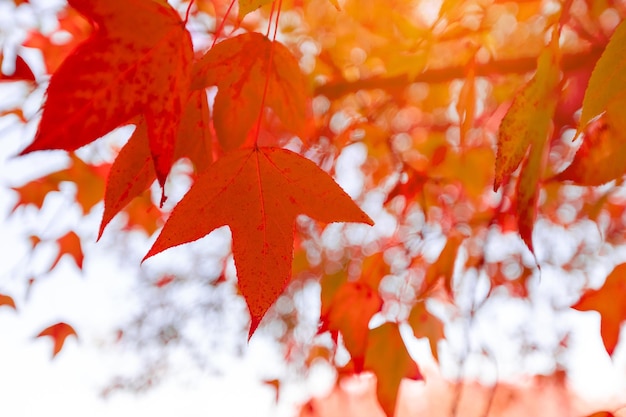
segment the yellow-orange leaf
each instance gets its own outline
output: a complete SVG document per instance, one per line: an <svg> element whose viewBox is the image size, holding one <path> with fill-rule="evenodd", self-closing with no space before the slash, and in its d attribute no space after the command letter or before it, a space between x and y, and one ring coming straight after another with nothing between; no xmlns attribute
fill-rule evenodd
<svg viewBox="0 0 626 417"><path fill-rule="evenodd" d="M546 141L557 98L555 91L559 78L558 54L554 52L552 46L544 50L538 61L538 68L535 75L515 97L499 128L494 187L494 191L505 183L510 175L516 170L526 155L530 147L534 144L535 152L539 150Z"/></svg>
<svg viewBox="0 0 626 417"><path fill-rule="evenodd" d="M558 31L554 30L551 45L543 51L538 60L538 68L534 76L514 99L512 105L503 119L499 129L494 190L496 190L507 181L509 177L525 158L517 185L517 208L519 233L529 249L533 252L532 233L536 216L536 206L545 160L545 150L558 97L557 90L559 83L560 54L558 44Z"/></svg>
<svg viewBox="0 0 626 417"><path fill-rule="evenodd" d="M272 2L274 0L238 0L239 10L239 19L243 19L247 14L263 6Z"/></svg>
<svg viewBox="0 0 626 417"><path fill-rule="evenodd" d="M606 110L610 102L622 95L626 92L626 56L624 53L624 46L626 43L626 21L622 21L616 29L594 69L589 80L583 101L581 117L578 132L580 133L592 119L599 115Z"/></svg>
<svg viewBox="0 0 626 417"><path fill-rule="evenodd" d="M565 170L554 178L556 181L570 180L578 184L593 186L601 185L612 180L621 178L626 172L626 122L623 112L626 100L621 99L612 101L608 106L605 114L599 119L588 124L583 137L583 141L572 162Z"/></svg>

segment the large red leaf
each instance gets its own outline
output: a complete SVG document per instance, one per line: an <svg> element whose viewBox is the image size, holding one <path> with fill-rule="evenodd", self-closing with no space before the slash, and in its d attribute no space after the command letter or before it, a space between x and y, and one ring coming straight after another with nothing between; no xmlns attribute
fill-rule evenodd
<svg viewBox="0 0 626 417"><path fill-rule="evenodd" d="M63 322L60 322L55 324L48 327L40 332L36 337L41 337L48 336L52 338L54 343L53 350L53 358L57 355L63 347L64 344L67 337L70 336L78 337L76 332L73 327L68 324Z"/></svg>
<svg viewBox="0 0 626 417"><path fill-rule="evenodd" d="M607 278L602 288L595 290L588 290L582 297L572 308L582 311L594 310L599 312L601 316L601 335L608 354L611 355L618 343L621 323L626 319L626 264L617 265Z"/></svg>
<svg viewBox="0 0 626 417"><path fill-rule="evenodd" d="M184 104L187 100L191 63L193 52L190 37L176 11L166 4L142 0L70 0L69 4L91 21L96 29L90 38L80 44L51 77L41 120L35 139L21 154L48 149L74 150L95 140L139 114L143 114L146 119L151 152L159 182L163 185L172 163L176 136Z"/></svg>
<svg viewBox="0 0 626 417"><path fill-rule="evenodd" d="M110 220L134 199L150 187L156 179L156 173L151 160L146 122L142 120L138 124L136 130L116 158L112 166L108 177L104 200L104 210L98 237L99 239ZM189 158L194 165L196 172L202 172L209 166L212 159L211 150L211 138L208 126L208 105L205 91L198 91L191 94L190 99L186 106L178 133L174 155L174 160L185 157Z"/></svg>
<svg viewBox="0 0 626 417"><path fill-rule="evenodd" d="M365 360L365 369L373 372L377 378L377 394L378 400L387 417L394 417L398 392L402 379L407 378L418 380L423 379L417 365L409 355L401 336L397 323L388 322L370 331L368 338L368 343Z"/></svg>
<svg viewBox="0 0 626 417"><path fill-rule="evenodd" d="M232 150L241 146L259 118L263 105L270 106L286 127L303 138L306 134L307 109L310 97L308 86L297 61L288 49L279 42L273 41L258 33L246 33L221 42L207 52L194 67L192 79L192 88L198 89L216 85L219 90L215 98L213 120L217 138L225 150Z"/></svg>
<svg viewBox="0 0 626 417"><path fill-rule="evenodd" d="M374 224L371 220L329 176L311 161L290 151L277 148L255 148L232 151L214 163L194 184L182 201L176 206L158 238L146 256L150 257L168 248L199 239L219 227L228 225L232 233L234 258L239 280L239 288L247 303L251 316L250 336L255 331L266 312L283 291L291 278L291 267L293 255L294 222L297 215L302 214L323 222L347 221Z"/></svg>

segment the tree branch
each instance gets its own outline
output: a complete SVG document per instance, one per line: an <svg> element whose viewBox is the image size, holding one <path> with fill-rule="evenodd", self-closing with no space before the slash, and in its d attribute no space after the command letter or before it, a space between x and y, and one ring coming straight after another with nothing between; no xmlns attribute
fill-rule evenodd
<svg viewBox="0 0 626 417"><path fill-rule="evenodd" d="M321 95L333 100L360 90L382 89L386 90L403 88L414 82L437 83L443 83L458 79L464 78L468 68L463 65L440 68L430 68L410 79L407 73L388 77L383 76L357 80L352 82L344 80L332 81L314 88L314 96ZM476 64L476 76L488 76L508 74L523 74L536 70L537 57L530 56L521 58L496 60L481 64ZM605 47L601 47L594 47L588 50L571 53L563 54L561 68L563 72L570 72L596 63Z"/></svg>

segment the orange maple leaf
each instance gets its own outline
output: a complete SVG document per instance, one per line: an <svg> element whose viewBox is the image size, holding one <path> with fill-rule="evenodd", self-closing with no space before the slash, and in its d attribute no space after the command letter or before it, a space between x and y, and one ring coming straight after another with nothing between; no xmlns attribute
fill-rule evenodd
<svg viewBox="0 0 626 417"><path fill-rule="evenodd" d="M507 182L510 176L523 161L517 185L517 209L519 233L529 249L533 252L532 233L536 215L536 207L546 155L545 150L558 97L557 90L559 83L560 54L558 44L558 32L555 28L551 44L543 51L538 60L538 67L534 76L522 89L514 99L507 113L502 120L499 131L494 186L494 191Z"/></svg>
<svg viewBox="0 0 626 417"><path fill-rule="evenodd" d="M70 336L78 337L76 332L73 327L68 324L63 322L60 322L55 324L48 327L40 332L36 337L41 337L48 336L52 338L54 343L53 350L53 358L60 352L64 344L67 337Z"/></svg>
<svg viewBox="0 0 626 417"><path fill-rule="evenodd" d="M581 185L597 186L622 177L626 172L626 120L624 120L623 111L626 102L623 98L609 103L605 113L599 119L595 120L587 125L581 146L578 150L571 164L562 172L553 178L558 181L569 180Z"/></svg>
<svg viewBox="0 0 626 417"><path fill-rule="evenodd" d="M158 238L144 259L148 258L168 248L199 239L219 227L228 225L232 233L234 259L237 270L239 288L245 299L251 315L251 325L249 336L253 334L266 312L284 290L290 280L293 256L294 222L297 215L304 214L314 219L325 222L347 221L374 224L371 220L329 176L311 161L293 152L278 148L255 148L234 151L221 158L201 175L180 203L176 206Z"/></svg>
<svg viewBox="0 0 626 417"><path fill-rule="evenodd" d="M409 315L408 321L412 328L416 338L421 338L426 337L428 339L433 357L438 361L438 341L444 338L444 327L442 322L438 318L434 316L427 310L425 301L419 301L413 307Z"/></svg>
<svg viewBox="0 0 626 417"><path fill-rule="evenodd" d="M11 188L18 193L19 197L18 201L12 209L13 212L19 207L32 204L41 209L48 193L60 190L59 185L63 182L72 182L76 184L76 201L80 206L84 214L87 214L97 203L101 201L104 188L104 179L108 173L110 164L106 163L95 165L88 164L74 154L70 155L70 165L65 169L49 174L44 177L36 179L18 187Z"/></svg>
<svg viewBox="0 0 626 417"><path fill-rule="evenodd" d="M233 150L244 144L249 133L259 118L263 105L270 107L288 129L303 139L306 134L308 107L310 94L308 86L297 61L288 49L279 42L273 41L258 33L246 33L221 42L207 52L194 67L192 79L192 88L201 89L215 85L219 88L214 102L213 121L217 137L224 150Z"/></svg>
<svg viewBox="0 0 626 417"><path fill-rule="evenodd" d="M0 306L6 306L10 307L15 310L16 310L16 305L12 297L0 293Z"/></svg>
<svg viewBox="0 0 626 417"><path fill-rule="evenodd" d="M80 238L74 231L71 231L56 240L59 246L59 251L49 270L54 269L57 265L62 257L67 254L74 260L78 268L82 270L84 255L82 249Z"/></svg>
<svg viewBox="0 0 626 417"><path fill-rule="evenodd" d="M419 295L425 295L434 289L442 279L446 291L449 296L453 296L452 282L456 257L460 246L466 238L463 234L455 230L453 230L448 237L445 245L439 255L438 259L428 267L420 288ZM422 261L422 257L416 257L413 262L412 265Z"/></svg>
<svg viewBox="0 0 626 417"><path fill-rule="evenodd" d="M387 417L394 417L399 387L403 378L418 380L423 379L418 367L410 356L402 339L397 323L388 322L369 331L365 362L365 369L373 372L377 378L377 386L376 390L378 400Z"/></svg>
<svg viewBox="0 0 626 417"><path fill-rule="evenodd" d="M361 372L363 369L369 329L369 323L373 315L381 310L383 302L377 291L365 283L357 281L344 283L335 293L327 310L321 318L322 324L320 332L328 330L332 332L339 331L342 335L345 346L350 354L354 367L354 372Z"/></svg>
<svg viewBox="0 0 626 417"><path fill-rule="evenodd" d="M621 264L616 266L606 279L605 283L601 288L596 290L592 289L586 291L581 298L572 308L581 311L595 310L601 314L601 335L607 353L611 356L617 344L619 337L621 323L626 319L626 264Z"/></svg>
<svg viewBox="0 0 626 417"><path fill-rule="evenodd" d="M146 117L151 153L159 183L163 185L172 163L176 136L184 105L187 99L193 53L190 37L176 11L166 4L140 0L70 0L69 4L90 20L97 30L74 50L51 77L41 120L34 141L21 154L39 150L54 149L74 150L95 140L140 114Z"/></svg>

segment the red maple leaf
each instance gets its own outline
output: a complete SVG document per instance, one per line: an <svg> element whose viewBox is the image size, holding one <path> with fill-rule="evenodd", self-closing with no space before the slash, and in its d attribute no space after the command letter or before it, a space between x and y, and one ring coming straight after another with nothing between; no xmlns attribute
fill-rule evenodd
<svg viewBox="0 0 626 417"><path fill-rule="evenodd" d="M71 231L56 240L59 246L59 251L49 270L51 270L55 268L63 256L67 254L74 260L78 268L82 270L84 256L81 244L80 237L73 231Z"/></svg>
<svg viewBox="0 0 626 417"><path fill-rule="evenodd" d="M140 114L145 115L152 157L159 182L163 184L172 164L175 141L184 105L187 99L193 53L190 37L176 11L166 4L139 0L70 0L69 4L92 22L95 32L72 52L52 76L46 93L47 97L39 127L34 140L22 153L50 149L74 150L95 140Z"/></svg>
<svg viewBox="0 0 626 417"><path fill-rule="evenodd" d="M263 105L270 107L287 128L304 139L306 134L308 106L310 95L306 81L295 58L285 46L258 33L246 33L221 42L207 52L194 67L192 88L199 89L215 85L219 88L214 103L213 121L217 137L224 150L233 150L244 144L249 133L259 119Z"/></svg>
<svg viewBox="0 0 626 417"><path fill-rule="evenodd" d="M311 161L293 152L278 148L255 148L234 151L221 158L201 175L180 203L176 206L158 238L144 259L171 247L199 239L219 227L228 225L232 233L234 259L237 270L239 288L245 299L251 315L251 325L249 336L253 334L266 312L284 290L290 280L293 256L294 224L297 215L302 214L323 222L347 221L374 224L371 220L329 176Z"/></svg>
<svg viewBox="0 0 626 417"><path fill-rule="evenodd" d="M53 350L53 358L60 352L64 345L65 341L68 336L73 336L78 337L76 332L73 327L68 324L63 322L60 322L55 324L48 327L40 332L36 337L41 337L48 336L52 338L54 343Z"/></svg>

